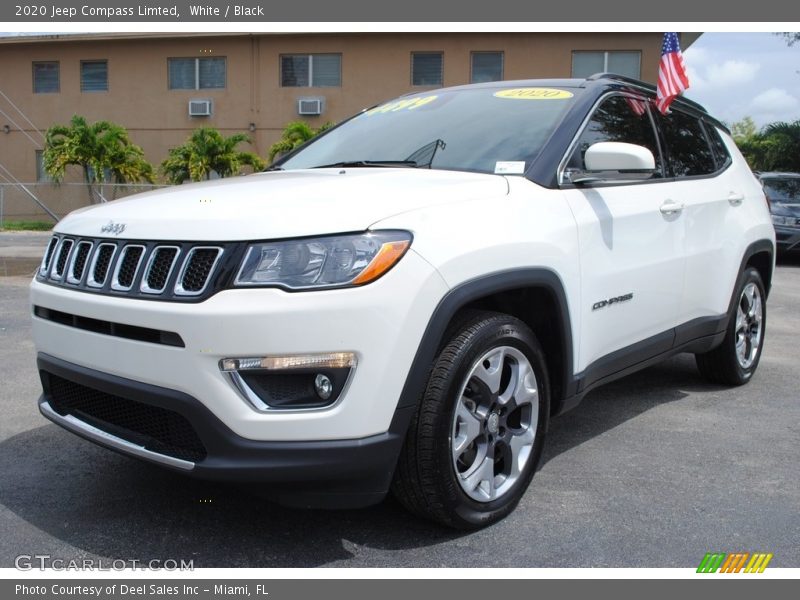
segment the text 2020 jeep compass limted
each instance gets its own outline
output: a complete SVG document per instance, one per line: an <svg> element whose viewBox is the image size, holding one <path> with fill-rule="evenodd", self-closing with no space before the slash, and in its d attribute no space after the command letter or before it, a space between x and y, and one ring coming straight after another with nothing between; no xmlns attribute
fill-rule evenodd
<svg viewBox="0 0 800 600"><path fill-rule="evenodd" d="M653 108L653 87L609 74L584 80L517 81L465 86L408 95L359 113L257 175L170 188L74 212L58 224L31 288L34 334L42 383L41 412L55 423L108 448L202 478L267 482L279 501L307 506L361 506L380 501L390 490L414 512L458 528L474 528L496 521L513 510L537 469L549 419L575 406L590 389L679 352L695 353L700 371L714 382L746 384L757 368L765 337L765 304L774 265L775 237L765 196L724 126L691 101L678 99L665 117Z"/></svg>

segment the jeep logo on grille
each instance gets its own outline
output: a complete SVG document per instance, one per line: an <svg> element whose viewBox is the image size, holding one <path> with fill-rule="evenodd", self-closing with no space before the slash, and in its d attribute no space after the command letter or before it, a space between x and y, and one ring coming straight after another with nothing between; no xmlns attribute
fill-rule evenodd
<svg viewBox="0 0 800 600"><path fill-rule="evenodd" d="M109 221L107 224L101 227L101 233L111 233L115 235L120 235L126 228L126 223L114 223L113 221Z"/></svg>

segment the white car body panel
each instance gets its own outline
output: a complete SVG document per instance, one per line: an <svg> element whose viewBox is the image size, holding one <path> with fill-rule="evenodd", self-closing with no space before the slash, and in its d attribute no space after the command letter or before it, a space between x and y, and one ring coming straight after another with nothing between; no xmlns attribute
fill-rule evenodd
<svg viewBox="0 0 800 600"><path fill-rule="evenodd" d="M320 169L296 171L277 171L163 189L75 211L58 223L55 231L67 234L102 237L102 228L111 222L126 224L119 237L124 239L226 241L279 239L303 236L363 231L372 223L389 215L426 206L507 194L505 178L499 176L430 170L360 168L356 169Z"/></svg>
<svg viewBox="0 0 800 600"><path fill-rule="evenodd" d="M659 209L664 200L662 184L644 184L570 189L563 191L563 197L575 216L579 240L581 313L582 328L576 370L581 371L603 356L674 327L679 321L678 308L683 284L684 262L681 247L683 242L682 227L679 217L663 215ZM630 299L595 308L597 303L624 296L632 294Z"/></svg>
<svg viewBox="0 0 800 600"><path fill-rule="evenodd" d="M365 288L294 294L277 289L244 289L223 291L199 304L162 303L75 292L34 281L31 290L31 303L64 312L179 333L187 345L183 349L92 333L33 317L33 338L38 351L68 362L110 374L183 392L199 400L234 432L251 440L308 440L355 439L387 431L396 403L404 384L407 371L395 366L411 364L432 310L448 289L438 273L412 251L389 274ZM327 410L258 412L240 397L218 366L221 358L315 353L328 351L351 351L357 354L358 365L348 388L346 400Z"/></svg>
<svg viewBox="0 0 800 600"><path fill-rule="evenodd" d="M680 309L682 321L687 322L694 319L725 314L728 310L732 292L739 274L742 258L747 247L755 241L773 238L774 234L763 190L753 175L735 144L727 133L720 131L732 158L731 166L715 177L676 182L672 186L673 198L685 205L683 219L686 225L686 241L684 251L686 258L686 274Z"/></svg>

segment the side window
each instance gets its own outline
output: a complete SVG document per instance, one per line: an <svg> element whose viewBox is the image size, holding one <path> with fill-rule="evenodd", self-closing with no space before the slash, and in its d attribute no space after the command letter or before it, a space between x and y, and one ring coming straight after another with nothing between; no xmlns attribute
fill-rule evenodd
<svg viewBox="0 0 800 600"><path fill-rule="evenodd" d="M655 133L648 109L648 102L628 96L612 96L601 103L586 126L580 137L567 166L567 170L585 170L584 154L590 146L599 142L623 142L643 146L651 151L655 157L657 172L651 177L663 177L663 168Z"/></svg>
<svg viewBox="0 0 800 600"><path fill-rule="evenodd" d="M661 115L659 118L667 149L670 169L675 177L706 175L715 172L717 168L714 156L699 119L674 109L667 115Z"/></svg>
<svg viewBox="0 0 800 600"><path fill-rule="evenodd" d="M718 170L724 168L731 160L731 156L717 128L712 124L705 122L703 124L708 136L716 161Z"/></svg>

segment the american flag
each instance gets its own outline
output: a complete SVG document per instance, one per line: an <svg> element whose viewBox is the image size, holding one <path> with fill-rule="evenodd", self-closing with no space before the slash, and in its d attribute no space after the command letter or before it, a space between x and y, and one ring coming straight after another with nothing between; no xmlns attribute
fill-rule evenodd
<svg viewBox="0 0 800 600"><path fill-rule="evenodd" d="M662 114L666 114L670 105L674 99L690 86L683 58L678 41L677 33L673 32L664 33L661 60L659 65L656 106Z"/></svg>

